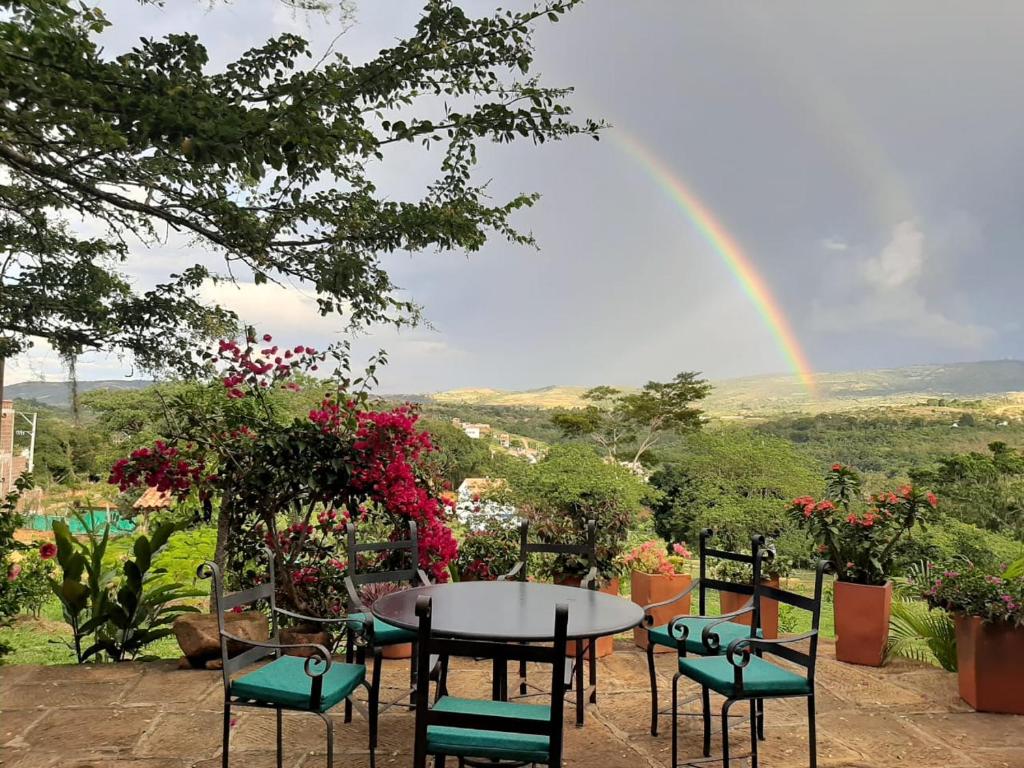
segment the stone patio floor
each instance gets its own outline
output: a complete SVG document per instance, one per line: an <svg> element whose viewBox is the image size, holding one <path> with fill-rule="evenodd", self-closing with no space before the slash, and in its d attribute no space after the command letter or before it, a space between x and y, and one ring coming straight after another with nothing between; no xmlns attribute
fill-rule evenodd
<svg viewBox="0 0 1024 768"><path fill-rule="evenodd" d="M0 767L5 768L212 768L219 765L222 691L220 672L177 670L174 661L74 667L0 666ZM834 662L832 646L823 642L818 658L818 765L824 767L888 768L892 766L960 768L1024 768L1024 717L975 714L956 696L956 676L921 664L899 661L877 671ZM616 653L600 662L600 702L589 709L584 729L574 727L567 707L565 766L574 768L661 767L669 765L669 719L663 719L661 735L655 738L648 734L649 698L645 656L630 644L618 641ZM807 766L805 706L803 700L766 702L766 740L761 749L761 765L767 768ZM274 764L274 713L241 708L232 737L232 765L241 768L268 768ZM317 768L326 764L323 728L319 718L302 714L285 716L285 765L289 768ZM382 715L378 766L410 766L413 714L393 709ZM351 725L336 718L335 765L341 768L367 768L366 723L356 714ZM480 696L489 691L489 668L482 663L454 662L449 686L454 694ZM699 718L682 718L681 756L698 757L700 750ZM407 674L407 661L386 661L384 681L398 686ZM734 727L733 754L746 753L749 732L744 721ZM668 692L673 663L670 655L658 656L663 692ZM714 734L713 755L720 755L720 735ZM738 759L732 765L745 766L748 760Z"/></svg>

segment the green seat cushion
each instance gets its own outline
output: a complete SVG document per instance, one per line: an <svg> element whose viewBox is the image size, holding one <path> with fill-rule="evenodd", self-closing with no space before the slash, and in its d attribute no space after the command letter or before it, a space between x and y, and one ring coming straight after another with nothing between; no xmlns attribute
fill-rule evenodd
<svg viewBox="0 0 1024 768"><path fill-rule="evenodd" d="M381 646L392 645L416 641L416 632L399 628L379 620L372 616L374 635L374 646ZM363 613L352 613L348 615L348 627L355 630L362 630L367 615Z"/></svg>
<svg viewBox="0 0 1024 768"><path fill-rule="evenodd" d="M232 696L244 699L279 705L292 709L311 710L310 699L312 680L305 672L306 658L286 655L233 681L230 690ZM322 690L319 711L325 712L350 695L365 679L365 666L332 661L331 666L322 677Z"/></svg>
<svg viewBox="0 0 1024 768"><path fill-rule="evenodd" d="M778 695L809 693L810 689L805 676L796 673L756 656L751 656L749 663L742 671L743 694ZM696 682L726 696L732 696L737 693L734 678L735 668L724 655L687 658L683 657L678 659L680 672Z"/></svg>
<svg viewBox="0 0 1024 768"><path fill-rule="evenodd" d="M549 739L546 735L432 725L427 728L427 754L511 760L525 762L547 763L549 758ZM433 707L435 711L518 718L523 720L550 721L550 710L549 706L529 705L513 702L467 699L444 696Z"/></svg>
<svg viewBox="0 0 1024 768"><path fill-rule="evenodd" d="M710 621L714 621L718 617L692 617L679 621L689 629L685 644L687 653L702 655L706 654L707 650L703 644L702 637L703 630ZM726 622L716 626L714 631L719 635L722 653L730 642L736 639L750 637L750 627L732 622ZM669 625L659 625L648 630L650 641L657 645L676 648L678 642L669 634ZM761 636L760 628L756 635Z"/></svg>

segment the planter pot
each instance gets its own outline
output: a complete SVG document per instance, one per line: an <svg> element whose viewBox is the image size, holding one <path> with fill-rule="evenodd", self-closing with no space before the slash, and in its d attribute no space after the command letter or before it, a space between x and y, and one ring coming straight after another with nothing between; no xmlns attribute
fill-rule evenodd
<svg viewBox="0 0 1024 768"><path fill-rule="evenodd" d="M611 655L614 650L614 637L604 637L596 639L596 656L605 657ZM554 583L566 586L579 586L580 578L562 575L554 577ZM599 591L612 595L619 595L620 581L616 578L608 582L605 586L601 587ZM567 657L576 657L576 645L575 641L568 641L566 652Z"/></svg>
<svg viewBox="0 0 1024 768"><path fill-rule="evenodd" d="M689 574L653 574L640 571L631 571L631 600L641 606L664 601L670 599L690 586L692 579ZM691 595L688 595L679 602L652 610L655 626L665 625L675 616L690 613ZM638 628L633 630L634 642L637 647L646 650L648 643L648 634L646 630ZM674 652L674 649L663 646L655 646L655 652Z"/></svg>
<svg viewBox="0 0 1024 768"><path fill-rule="evenodd" d="M382 657L388 659L407 659L411 658L413 650L412 643L404 643L402 644L390 645L382 648Z"/></svg>
<svg viewBox="0 0 1024 768"><path fill-rule="evenodd" d="M834 588L834 612L836 636L836 659L848 663L877 667L883 664L888 636L892 597L892 583L888 582L882 586L856 584L836 581Z"/></svg>
<svg viewBox="0 0 1024 768"><path fill-rule="evenodd" d="M769 599L761 599L760 625L765 639L776 639L778 635L778 601ZM720 592L720 608L722 614L733 612L742 609L751 596L727 592ZM749 626L752 619L752 614L746 614L735 619L735 623ZM763 584L774 587L779 589L780 583L778 578L763 580Z"/></svg>
<svg viewBox="0 0 1024 768"><path fill-rule="evenodd" d="M960 696L977 711L1024 715L1024 628L1017 628L1005 623L983 622L979 617L958 615L954 619L956 631L959 691Z"/></svg>
<svg viewBox="0 0 1024 768"><path fill-rule="evenodd" d="M279 633L281 644L310 643L319 644L331 651L331 642L329 634L316 625L299 625L292 627L282 628ZM286 649L284 654L293 656L306 657L313 655L312 650L304 649Z"/></svg>

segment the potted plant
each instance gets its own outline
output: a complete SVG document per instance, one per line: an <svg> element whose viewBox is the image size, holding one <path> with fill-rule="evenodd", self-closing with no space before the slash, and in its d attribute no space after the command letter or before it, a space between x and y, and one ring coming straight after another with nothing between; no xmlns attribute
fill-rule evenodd
<svg viewBox="0 0 1024 768"><path fill-rule="evenodd" d="M455 562L455 572L459 581L491 581L512 569L518 557L519 551L518 528L497 520L487 521L483 528L467 532L460 542L458 556Z"/></svg>
<svg viewBox="0 0 1024 768"><path fill-rule="evenodd" d="M369 613L377 600L387 595L402 591L408 587L391 582L378 582L376 583L368 583L362 586L359 591L359 597L365 611ZM403 643L383 646L381 650L383 657L389 659L407 659L412 657L412 643Z"/></svg>
<svg viewBox="0 0 1024 768"><path fill-rule="evenodd" d="M779 589L782 579L788 577L792 570L792 562L789 557L776 556L762 560L761 583ZM748 564L723 559L713 566L713 576L721 580L735 583L750 584L753 580L752 567ZM763 637L767 639L774 639L778 638L779 610L778 601L768 598L763 598L760 603L760 625ZM738 611L749 600L749 596L731 592L720 592L720 610L722 614ZM749 625L752 618L750 614L733 619L737 623Z"/></svg>
<svg viewBox="0 0 1024 768"><path fill-rule="evenodd" d="M1024 715L1024 590L1024 558L1007 568L983 569L971 563L942 571L923 594L931 606L945 609L953 615L956 633L959 693L961 697L977 711Z"/></svg>
<svg viewBox="0 0 1024 768"><path fill-rule="evenodd" d="M907 485L894 492L885 492L870 496L867 505L860 498L861 479L855 471L841 464L833 464L827 476L827 498L817 501L811 497L795 498L788 510L795 520L810 531L834 565L837 575L834 591L834 612L836 632L836 657L841 661L871 666L881 666L885 658L892 599L892 583L889 578L896 544L925 518L926 514L938 504L935 495Z"/></svg>
<svg viewBox="0 0 1024 768"><path fill-rule="evenodd" d="M687 561L692 555L683 542L672 546L673 555L668 555L666 544L660 540L648 540L633 548L622 557L623 565L630 571L631 600L641 606L668 600L686 589L693 581L689 574ZM690 596L677 603L652 610L654 625L665 624L677 615L690 612ZM633 629L634 644L643 649L647 649L648 635L646 629ZM656 645L655 652L670 652L671 648Z"/></svg>

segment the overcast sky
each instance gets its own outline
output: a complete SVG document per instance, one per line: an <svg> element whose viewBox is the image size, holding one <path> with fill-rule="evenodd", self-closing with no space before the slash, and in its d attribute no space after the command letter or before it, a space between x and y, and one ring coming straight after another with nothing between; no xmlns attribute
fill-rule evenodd
<svg viewBox="0 0 1024 768"><path fill-rule="evenodd" d="M612 123L603 139L483 148L479 179L491 178L496 198L537 190L543 199L515 222L538 238L539 252L494 241L477 255L423 253L388 257L395 281L423 306L433 329L378 333L357 343L362 351L385 345L392 359L381 380L385 392L416 392L483 386L518 389L557 384L635 384L694 369L714 378L787 371L788 362L764 320L722 259L616 135L629 134L696 195L744 250L785 313L812 367L822 371L1024 356L1021 299L1024 272L1024 101L1019 97L1024 60L1024 4L1017 2L734 2L655 0L591 0L557 24L542 24L537 39L537 68L548 85L573 85L577 113ZM122 51L140 36L197 31L217 67L278 31L298 31L323 51L340 30L340 20L296 15L274 0L237 0L230 5L171 0L161 9L127 0L105 0L114 27L106 37L108 51ZM340 321L316 319L311 295L245 286L210 294L285 342L324 345L340 333ZM412 29L420 7L413 0L361 0L352 26L335 44L353 60L364 60ZM433 159L414 150L376 173L383 189L396 198L414 198ZM129 268L143 286L194 257L174 241L134 255ZM9 380L63 377L51 356L41 347L15 362ZM115 359L91 357L78 365L81 379L121 377L131 369ZM473 1L465 6L478 13L494 4Z"/></svg>

